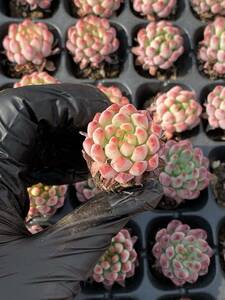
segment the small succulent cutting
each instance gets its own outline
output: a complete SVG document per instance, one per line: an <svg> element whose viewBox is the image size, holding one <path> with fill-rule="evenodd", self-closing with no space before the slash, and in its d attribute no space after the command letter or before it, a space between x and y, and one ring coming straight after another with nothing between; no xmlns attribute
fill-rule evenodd
<svg viewBox="0 0 225 300"><path fill-rule="evenodd" d="M177 0L133 0L132 2L134 11L135 11L141 15L146 17L150 20L159 19L164 19L169 17L170 16L175 12L177 4Z"/></svg>
<svg viewBox="0 0 225 300"><path fill-rule="evenodd" d="M205 104L206 109L206 113L208 120L209 126L210 124L211 129L215 129L219 128L223 130L225 130L225 87L220 85L218 85L212 90L214 91L210 92L207 98L207 102Z"/></svg>
<svg viewBox="0 0 225 300"><path fill-rule="evenodd" d="M43 18L47 16L49 16L51 5L53 1L54 0L9 0L10 11L10 15L13 17L20 17L27 18L25 17L34 18Z"/></svg>
<svg viewBox="0 0 225 300"><path fill-rule="evenodd" d="M76 194L77 198L80 202L85 202L89 200L93 197L101 192L101 190L96 187L94 183L92 178L88 178L90 179L78 182L75 183L74 186L76 190Z"/></svg>
<svg viewBox="0 0 225 300"><path fill-rule="evenodd" d="M66 185L56 186L55 185L51 186L47 186L42 184L43 183L39 183L29 188L28 187L28 191L30 202L30 208L28 213L27 220L28 221L35 218L36 217L41 217L39 216L47 217L51 216L55 214L56 210L64 205L65 195L67 191L67 187Z"/></svg>
<svg viewBox="0 0 225 300"><path fill-rule="evenodd" d="M191 4L193 9L201 19L206 20L204 19L209 19L218 15L225 16L225 1L221 0L191 0Z"/></svg>
<svg viewBox="0 0 225 300"><path fill-rule="evenodd" d="M214 21L210 23L205 27L203 40L199 43L198 56L202 70L212 79L217 78L224 78L225 74L225 18L221 17L217 17Z"/></svg>
<svg viewBox="0 0 225 300"><path fill-rule="evenodd" d="M207 274L210 263L210 259L213 255L213 251L207 242L207 232L202 229L191 229L189 225L185 224L178 220L172 220L166 227L158 231L155 238L156 243L151 251L156 259L156 267L177 286L181 286L187 283L195 283L199 277Z"/></svg>
<svg viewBox="0 0 225 300"><path fill-rule="evenodd" d="M19 82L16 82L13 87L15 88L32 85L36 85L51 84L58 84L61 82L57 80L57 79L50 75L46 72L35 72L29 75L24 75Z"/></svg>
<svg viewBox="0 0 225 300"><path fill-rule="evenodd" d="M112 16L120 7L123 1L124 0L73 0L73 2L75 6L76 12L78 16L83 17L89 15L96 15L104 18L108 18Z"/></svg>
<svg viewBox="0 0 225 300"><path fill-rule="evenodd" d="M125 279L134 276L135 272L135 268L138 264L137 253L134 248L134 244L138 241L136 236L131 236L127 229L122 229L112 240L109 249L105 253L100 259L94 268L92 277L94 281L99 283L103 283L105 287L111 287L113 284L118 283L123 286L125 285Z"/></svg>
<svg viewBox="0 0 225 300"><path fill-rule="evenodd" d="M59 49L57 48L54 49L54 37L50 30L49 32L48 26L44 23L40 22L35 23L28 19L27 19L20 23L10 24L7 35L3 41L3 45L9 64L9 69L11 77L17 77L25 74L29 74L35 71L43 71L44 69L52 71L55 69L52 62L47 61L48 57L58 53Z"/></svg>
<svg viewBox="0 0 225 300"><path fill-rule="evenodd" d="M159 152L161 145L161 129L158 125L153 123L149 111L145 110L144 111L138 110L131 104L121 106L117 104L113 104L101 113L96 114L92 122L89 123L86 136L83 145L83 153L88 165L95 184L103 190L113 190L122 187L127 187L141 183L145 176L157 169L159 165Z"/></svg>
<svg viewBox="0 0 225 300"><path fill-rule="evenodd" d="M200 116L202 112L202 107L197 101L197 97L194 91L186 90L179 86L175 86L165 93L162 93L156 96L155 100L149 108L153 115L153 121L160 125L164 131L165 136L169 139L176 133L180 133L185 131L190 130L197 126L200 122Z"/></svg>
<svg viewBox="0 0 225 300"><path fill-rule="evenodd" d="M136 65L142 67L143 69L148 71L151 76L156 76L158 72L167 71L171 70L174 66L174 64L177 60L184 52L184 40L182 36L181 31L178 27L174 26L171 22L163 20L158 22L151 22L144 28L140 29L137 35L137 40L138 46L132 48L132 52L137 56L136 61Z"/></svg>
<svg viewBox="0 0 225 300"><path fill-rule="evenodd" d="M69 28L68 33L68 39L66 45L67 48L71 54L75 63L79 66L80 70L84 70L86 68L90 68L93 72L93 69L99 69L103 68L102 72L104 72L105 63L109 64L113 62L113 55L116 54L120 44L117 35L116 29L112 27L107 19L91 15L78 20L78 22L73 26ZM90 76L92 74L87 74Z"/></svg>
<svg viewBox="0 0 225 300"><path fill-rule="evenodd" d="M174 140L170 140L165 144L164 155L160 157L164 160L164 166L162 171L159 176L159 180L163 187L164 193L166 196L174 200L179 204L184 200L195 199L199 197L201 191L205 189L209 184L212 178L212 174L208 171L209 163L208 158L204 156L202 150L197 147L194 148L189 140L183 140L179 142L175 142Z"/></svg>
<svg viewBox="0 0 225 300"><path fill-rule="evenodd" d="M121 105L125 105L129 103L129 101L127 97L123 95L122 91L117 87L114 85L110 86L106 86L102 84L98 84L98 89L106 95L110 101L110 102L115 103Z"/></svg>

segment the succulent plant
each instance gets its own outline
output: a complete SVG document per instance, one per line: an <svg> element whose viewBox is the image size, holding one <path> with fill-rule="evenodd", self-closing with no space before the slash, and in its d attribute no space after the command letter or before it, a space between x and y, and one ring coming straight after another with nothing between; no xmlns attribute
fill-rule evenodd
<svg viewBox="0 0 225 300"><path fill-rule="evenodd" d="M119 9L121 4L124 0L73 0L74 4L77 9L77 12L79 16L83 17L87 15L96 15L104 18L108 18L112 16L115 11Z"/></svg>
<svg viewBox="0 0 225 300"><path fill-rule="evenodd" d="M145 110L137 110L132 104L128 104L121 107L117 104L113 104L101 113L96 114L92 122L89 123L86 138L83 143L84 155L95 183L99 188L107 190L113 190L117 188L130 186L141 183L144 176L151 172L156 170L159 164L159 152L161 145L161 128L152 122L149 111Z"/></svg>
<svg viewBox="0 0 225 300"><path fill-rule="evenodd" d="M53 0L15 0L17 1L17 5L25 6L28 5L30 10L34 10L38 8L44 9L43 10L48 8L50 7Z"/></svg>
<svg viewBox="0 0 225 300"><path fill-rule="evenodd" d="M81 19L73 26L69 28L68 33L68 39L66 45L67 49L69 50L73 57L74 62L78 64L81 70L90 65L93 68L98 68L102 62L111 62L111 55L117 51L119 47L119 41L116 36L116 29L110 25L109 21L106 19L91 15Z"/></svg>
<svg viewBox="0 0 225 300"><path fill-rule="evenodd" d="M156 242L152 250L153 255L156 259L156 266L162 271L163 275L167 277L177 286L181 286L187 283L194 283L198 280L199 276L202 276L208 273L208 268L210 264L210 259L213 254L213 251L207 242L207 234L205 230L201 229L191 229L189 225L185 224L178 220L172 220L166 227L158 231L155 238Z"/></svg>
<svg viewBox="0 0 225 300"><path fill-rule="evenodd" d="M26 225L27 229L31 232L29 233L35 234L39 232L43 231L43 229L40 225L36 224L34 225Z"/></svg>
<svg viewBox="0 0 225 300"><path fill-rule="evenodd" d="M146 16L151 20L155 18L166 18L171 15L174 11L176 7L177 3L177 0L163 0L165 1L159 0L133 0L133 9L137 12L143 16Z"/></svg>
<svg viewBox="0 0 225 300"><path fill-rule="evenodd" d="M204 39L199 43L198 58L203 68L203 71L211 77L224 77L225 73L225 18L221 17L217 17L214 21L210 23L205 27L204 34Z"/></svg>
<svg viewBox="0 0 225 300"><path fill-rule="evenodd" d="M27 218L28 221L38 216L42 216L47 217L55 214L56 210L64 205L64 201L66 190L67 192L67 187L66 185L56 186L55 185L51 186L47 186L42 184L43 183L40 183L28 188L28 192L30 201L30 207Z"/></svg>
<svg viewBox="0 0 225 300"><path fill-rule="evenodd" d="M155 76L159 70L167 70L173 67L174 64L177 60L184 52L184 41L179 28L175 26L169 21L162 20L158 22L150 22L147 27L139 30L137 37L138 46L132 48L132 52L137 56L136 60L136 64L142 66L143 70L148 70L151 76Z"/></svg>
<svg viewBox="0 0 225 300"><path fill-rule="evenodd" d="M168 138L172 137L174 133L180 133L184 131L192 129L200 123L200 116L202 112L202 106L197 102L197 98L195 92L184 89L179 86L175 86L165 93L157 95L155 101L151 105L149 109L153 114L153 121L160 125L165 132L165 136Z"/></svg>
<svg viewBox="0 0 225 300"><path fill-rule="evenodd" d="M81 202L85 202L87 201L102 191L96 187L94 183L92 178L87 179L89 180L79 181L81 182L77 182L73 185L75 186L77 199Z"/></svg>
<svg viewBox="0 0 225 300"><path fill-rule="evenodd" d="M121 105L125 105L129 103L129 101L127 97L125 96L123 96L122 91L117 87L113 85L108 87L103 85L104 84L98 84L98 89L106 95L112 103L115 103Z"/></svg>
<svg viewBox="0 0 225 300"><path fill-rule="evenodd" d="M206 112L208 119L209 124L212 129L220 128L224 130L225 130L225 87L218 84L208 96L207 98L207 102L205 103L206 111Z"/></svg>
<svg viewBox="0 0 225 300"><path fill-rule="evenodd" d="M166 143L163 156L161 156L164 161L164 166L162 171L159 176L159 181L163 186L164 194L170 198L176 200L178 204L184 200L195 199L199 197L201 191L209 185L212 174L208 171L209 161L203 154L202 150L197 147L194 148L189 140L183 140L179 142L175 142L174 140L171 140Z"/></svg>
<svg viewBox="0 0 225 300"><path fill-rule="evenodd" d="M225 15L225 1L221 0L191 0L191 4L195 12L203 19L207 19L217 15Z"/></svg>
<svg viewBox="0 0 225 300"><path fill-rule="evenodd" d="M60 83L57 79L50 75L46 72L35 72L29 75L24 75L18 83L17 81L14 85L14 89L15 88L32 85L36 85L51 84L55 84Z"/></svg>
<svg viewBox="0 0 225 300"><path fill-rule="evenodd" d="M137 253L134 248L134 245L137 240L137 236L131 236L127 229L122 229L112 240L109 248L100 259L94 268L92 277L94 281L103 283L106 287L110 287L117 282L124 287L125 279L134 276L135 272L135 268L138 263L137 257Z"/></svg>
<svg viewBox="0 0 225 300"><path fill-rule="evenodd" d="M3 46L8 60L12 63L16 65L17 72L24 69L24 73L31 73L36 70L41 71L45 68L47 69L49 66L46 59L51 55L55 54L59 49L53 49L54 36L49 30L47 25L41 22L33 23L30 19L26 19L22 22L17 24L16 23L10 24L8 31L8 35L4 38L3 42Z"/></svg>

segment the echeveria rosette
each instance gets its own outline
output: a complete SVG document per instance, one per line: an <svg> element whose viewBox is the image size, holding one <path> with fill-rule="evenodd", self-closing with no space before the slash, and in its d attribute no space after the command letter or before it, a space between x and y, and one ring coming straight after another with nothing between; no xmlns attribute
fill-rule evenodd
<svg viewBox="0 0 225 300"><path fill-rule="evenodd" d="M25 19L23 22L10 24L9 27L7 36L3 40L3 45L7 58L11 63L15 64L18 70L25 67L30 65L30 67L27 67L27 72L30 73L35 70L42 71L45 67L46 69L49 67L47 63L47 58L53 54L57 53L58 49L53 49L54 40L54 36L49 30L47 25L42 22L38 22L34 23L29 19ZM30 68L30 72L28 72Z"/></svg>
<svg viewBox="0 0 225 300"><path fill-rule="evenodd" d="M80 181L75 183L74 186L76 190L76 194L77 198L80 202L85 202L89 200L93 197L101 192L101 190L96 187L92 178L87 179L89 180Z"/></svg>
<svg viewBox="0 0 225 300"><path fill-rule="evenodd" d="M202 107L197 101L197 97L194 91L186 90L179 86L175 86L165 93L162 93L156 96L155 100L152 104L149 109L153 114L153 121L160 125L164 131L165 136L169 139L176 133L180 133L185 131L190 130L197 126L200 122L200 116L202 112Z"/></svg>
<svg viewBox="0 0 225 300"><path fill-rule="evenodd" d="M204 72L208 75L213 78L224 78L225 74L225 18L221 17L217 17L214 21L210 23L205 27L203 40L199 43L198 56Z"/></svg>
<svg viewBox="0 0 225 300"><path fill-rule="evenodd" d="M197 147L194 148L189 140L183 140L179 142L173 140L169 140L165 145L164 150L164 155L161 157L164 161L164 170L160 173L159 180L163 187L164 195L172 199L176 200L178 204L185 200L189 200L198 198L201 191L205 189L209 184L212 178L212 174L208 170L209 165L209 161L207 157L205 157L201 149Z"/></svg>
<svg viewBox="0 0 225 300"><path fill-rule="evenodd" d="M137 236L132 236L127 229L122 229L112 240L109 249L105 253L99 260L94 268L92 276L93 280L99 283L103 283L105 287L112 287L114 283L119 283L120 285L125 286L125 279L134 276L135 272L135 268L138 264L137 253L133 246L137 240Z"/></svg>
<svg viewBox="0 0 225 300"><path fill-rule="evenodd" d="M134 11L135 11L141 15L147 17L151 20L155 18L159 18L161 19L168 18L175 10L177 4L177 0L133 0L132 2Z"/></svg>
<svg viewBox="0 0 225 300"><path fill-rule="evenodd" d="M213 255L213 251L207 242L207 234L205 230L201 229L191 229L189 225L185 224L178 220L172 220L166 227L158 231L155 238L156 243L151 251L156 259L156 266L162 271L163 275L170 279L176 286L181 286L187 283L195 283L199 277L207 274L210 263L210 259Z"/></svg>
<svg viewBox="0 0 225 300"><path fill-rule="evenodd" d="M39 216L47 217L51 216L55 214L56 210L64 205L65 195L67 191L67 187L66 185L54 186L56 185L51 186L43 185L42 183L38 183L38 184L28 188L28 192L30 201L30 207L27 218L28 222L29 220Z"/></svg>
<svg viewBox="0 0 225 300"><path fill-rule="evenodd" d="M36 85L53 84L58 84L61 82L55 78L47 73L48 72L35 72L33 73L28 75L24 75L20 80L21 81L16 82L13 87L15 88L32 85Z"/></svg>
<svg viewBox="0 0 225 300"><path fill-rule="evenodd" d="M168 21L163 20L158 22L150 22L146 27L139 30L137 36L137 40L138 46L132 48L132 52L137 56L136 61L136 65L140 65L144 70L148 70L151 76L156 76L158 71L163 71L171 69L174 65L177 60L184 52L184 40L181 33L181 30Z"/></svg>
<svg viewBox="0 0 225 300"><path fill-rule="evenodd" d="M122 91L117 87L114 85L110 86L106 86L102 84L98 84L98 89L106 95L110 101L110 102L115 103L121 105L125 105L129 103L129 101L127 97L123 95Z"/></svg>
<svg viewBox="0 0 225 300"><path fill-rule="evenodd" d="M99 68L102 62L106 62L110 63L112 60L110 56L118 50L119 46L119 41L117 37L117 33L115 28L111 26L108 20L104 18L100 18L96 16L92 15L78 20L78 22L73 26L69 28L68 33L68 39L66 43L66 47L70 52L72 56L75 63L78 64L81 70L89 66L95 68Z"/></svg>
<svg viewBox="0 0 225 300"><path fill-rule="evenodd" d="M219 129L225 130L225 87L220 85L218 85L212 90L214 91L210 92L207 98L207 102L205 104L208 121L209 124L212 129L221 128Z"/></svg>
<svg viewBox="0 0 225 300"><path fill-rule="evenodd" d="M113 104L101 113L96 114L93 120L88 126L86 138L83 143L84 155L95 183L100 188L106 190L113 190L117 188L131 186L142 183L143 178L151 172L156 171L159 165L159 153L161 146L161 129L158 125L153 123L151 117L150 112L146 110L138 110L131 104L121 106L117 104Z"/></svg>
<svg viewBox="0 0 225 300"><path fill-rule="evenodd" d="M203 19L208 19L216 16L217 15L225 16L225 1L223 0L191 0L191 4L194 11Z"/></svg>
<svg viewBox="0 0 225 300"><path fill-rule="evenodd" d="M37 10L35 9L39 8L44 10L49 8L50 7L53 0L17 0L17 4L23 6L24 6L28 5L30 10L32 11L33 10Z"/></svg>
<svg viewBox="0 0 225 300"><path fill-rule="evenodd" d="M116 11L119 9L123 1L124 0L73 0L73 2L77 10L77 14L81 17L83 17L89 15L96 15L100 17L107 18L111 17L114 13Z"/></svg>

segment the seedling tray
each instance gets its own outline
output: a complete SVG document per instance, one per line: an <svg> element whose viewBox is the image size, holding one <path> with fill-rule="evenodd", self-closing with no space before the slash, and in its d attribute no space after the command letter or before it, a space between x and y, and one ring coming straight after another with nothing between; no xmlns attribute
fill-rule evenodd
<svg viewBox="0 0 225 300"><path fill-rule="evenodd" d="M139 255L140 265L137 269L134 278L127 280L126 289L116 285L109 292L100 285L92 284L83 284L80 300L144 300L175 300L182 296L187 296L194 300L225 300L225 281L219 255L219 229L225 225L225 209L218 205L210 187L196 200L188 201L176 210L157 210L136 216L128 225L139 238L137 245ZM201 104L205 101L205 97L213 88L217 84L225 85L223 80L212 81L199 71L196 56L196 45L203 35L203 30L206 23L198 19L193 12L188 0L178 0L178 11L171 21L181 29L185 40L185 53L176 63L177 71L177 78L161 81L150 77L136 68L134 64L134 58L130 48L135 44L134 40L138 29L146 25L148 21L137 16L133 11L129 0L125 0L118 14L110 19L111 24L116 27L121 44L120 51L122 68L118 78L101 80L106 85L115 84L123 90L133 104L142 109L146 102L160 91L165 91L177 84L186 87L195 91ZM152 267L153 259L151 252L156 231L165 226L173 217L188 223L193 228L199 227L205 229L208 233L208 240L215 253L212 259L208 275L201 277L194 285L187 284L180 288L175 286L168 280L157 275ZM59 43L62 50L56 59L56 70L54 74L61 82L97 84L98 82L88 79L80 79L75 76L75 66L69 54L65 49L65 44L68 28L78 20L71 15L70 0L55 0L54 10L52 16L41 21L47 23L59 39ZM213 140L207 133L203 122L186 137L190 138L194 146L202 147L205 155L214 160L220 159L224 161L225 142ZM7 5L8 1L0 0L0 41L5 36L9 24L22 20L9 17ZM0 88L11 87L16 80L6 76L4 70L0 67ZM65 207L53 220L58 219L64 213L71 210L75 203L67 201ZM2 44L0 50L2 51Z"/></svg>

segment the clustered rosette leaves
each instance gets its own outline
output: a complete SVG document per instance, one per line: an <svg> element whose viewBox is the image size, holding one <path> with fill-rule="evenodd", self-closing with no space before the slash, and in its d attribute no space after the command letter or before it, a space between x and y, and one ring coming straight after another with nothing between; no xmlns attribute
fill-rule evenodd
<svg viewBox="0 0 225 300"><path fill-rule="evenodd" d="M206 111L206 112L208 119L209 124L212 129L220 128L224 130L225 130L225 87L218 84L208 96L207 98L207 102L205 103Z"/></svg>
<svg viewBox="0 0 225 300"><path fill-rule="evenodd" d="M150 20L156 17L157 18L166 18L170 16L174 11L176 7L177 3L177 0L133 0L133 9L137 12L143 16L147 16Z"/></svg>
<svg viewBox="0 0 225 300"><path fill-rule="evenodd" d="M204 156L202 150L197 147L194 148L189 140L183 140L179 142L175 142L174 140L170 140L165 144L164 153L162 157L164 164L163 171L160 173L159 180L163 187L164 194L170 198L176 200L178 204L184 200L195 199L199 197L201 191L209 185L212 175L208 170L209 164L208 158Z"/></svg>
<svg viewBox="0 0 225 300"><path fill-rule="evenodd" d="M30 10L34 10L38 8L42 9L44 10L49 8L50 7L53 0L17 0L17 5L19 5L24 6L29 5Z"/></svg>
<svg viewBox="0 0 225 300"><path fill-rule="evenodd" d="M80 17L83 17L87 15L96 15L104 18L108 18L112 16L115 11L119 9L121 4L124 0L73 0L74 4L77 9L77 12Z"/></svg>
<svg viewBox="0 0 225 300"><path fill-rule="evenodd" d="M77 199L81 202L85 202L89 200L93 197L101 192L101 190L96 187L94 183L92 178L87 179L89 180L80 181L75 183L74 186L75 186Z"/></svg>
<svg viewBox="0 0 225 300"><path fill-rule="evenodd" d="M107 287L111 287L114 283L118 283L124 287L125 279L134 276L135 272L135 268L138 264L137 253L135 249L134 250L134 245L137 240L137 236L131 236L127 229L122 229L112 240L109 249L105 253L99 260L94 268L92 276L93 280L99 283L103 283Z"/></svg>
<svg viewBox="0 0 225 300"><path fill-rule="evenodd" d="M191 0L191 4L194 10L200 17L204 19L208 19L214 16L219 15L225 15L225 1L223 0Z"/></svg>
<svg viewBox="0 0 225 300"><path fill-rule="evenodd" d="M172 220L166 227L158 231L155 238L156 242L152 250L153 255L156 259L156 266L162 271L163 275L167 277L177 286L181 286L187 283L195 283L199 277L207 274L210 263L210 259L213 255L213 251L207 242L207 232L202 229L191 229L189 225L185 224L178 220Z"/></svg>
<svg viewBox="0 0 225 300"><path fill-rule="evenodd" d="M173 67L178 58L183 54L184 50L184 41L179 28L175 26L169 21L162 20L158 22L150 22L147 27L139 30L137 37L138 46L132 48L132 52L137 56L136 61L136 65L140 65L144 70L148 70L151 76L155 76L159 70L167 70Z"/></svg>
<svg viewBox="0 0 225 300"><path fill-rule="evenodd" d="M170 138L176 133L180 133L185 131L190 130L197 126L200 122L200 116L202 112L202 106L197 102L197 98L195 92L184 89L179 86L175 86L165 93L157 95L155 101L151 105L149 109L153 114L153 121L160 125L165 132L165 137Z"/></svg>
<svg viewBox="0 0 225 300"><path fill-rule="evenodd" d="M54 38L53 34L49 31L48 26L44 23L40 22L34 23L30 19L26 19L22 22L17 24L16 23L10 24L8 31L8 35L4 38L3 42L3 46L7 57L10 62L21 68L26 66L30 66L30 72L28 67L26 72L31 73L35 67L35 69L41 71L45 68L47 69L49 67L46 59L51 55L57 53L58 49L53 49Z"/></svg>
<svg viewBox="0 0 225 300"><path fill-rule="evenodd" d="M38 183L38 184L28 188L28 192L30 201L30 207L27 218L28 221L36 217L41 216L47 217L51 216L55 214L56 210L64 205L65 195L67 191L67 187L66 185L54 186L56 185L51 186L43 185L42 183Z"/></svg>
<svg viewBox="0 0 225 300"><path fill-rule="evenodd" d="M112 27L107 19L92 15L81 19L73 26L69 28L68 33L68 39L66 45L67 48L70 52L73 57L74 62L78 64L81 70L88 66L99 68L102 62L110 62L112 61L110 56L118 50L119 46L119 41L117 38L116 28Z"/></svg>
<svg viewBox="0 0 225 300"><path fill-rule="evenodd" d="M98 89L106 95L112 103L115 103L121 105L125 105L129 103L129 101L127 97L125 96L123 96L122 91L117 87L113 85L108 87L103 85L104 84L98 84Z"/></svg>
<svg viewBox="0 0 225 300"><path fill-rule="evenodd" d="M204 34L204 39L199 43L198 58L203 67L203 71L211 77L224 77L225 73L225 18L221 17L217 17L214 21L210 23L205 27Z"/></svg>
<svg viewBox="0 0 225 300"><path fill-rule="evenodd" d="M53 84L58 84L61 82L57 80L57 79L50 75L46 72L42 71L44 72L35 72L31 74L27 75L24 75L18 83L17 81L14 85L14 89L15 88L32 85L36 85Z"/></svg>
<svg viewBox="0 0 225 300"><path fill-rule="evenodd" d="M126 187L141 183L145 175L157 169L159 165L159 152L161 145L161 128L157 125L153 123L149 111L145 110L137 110L132 104L128 104L121 107L117 104L113 104L101 113L96 114L92 122L89 123L86 138L83 143L84 155L90 170L92 176L96 185L105 190L113 190L120 187Z"/></svg>

